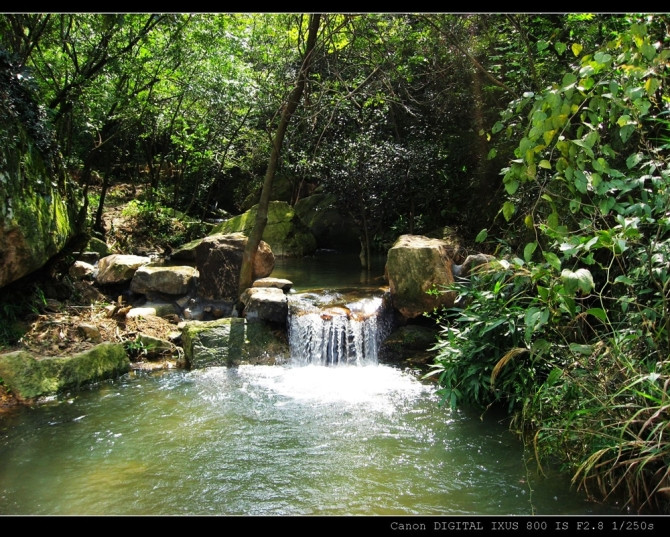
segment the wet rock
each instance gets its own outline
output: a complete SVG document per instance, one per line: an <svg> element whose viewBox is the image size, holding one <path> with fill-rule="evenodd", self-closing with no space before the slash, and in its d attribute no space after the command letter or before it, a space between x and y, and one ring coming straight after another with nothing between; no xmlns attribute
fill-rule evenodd
<svg viewBox="0 0 670 537"><path fill-rule="evenodd" d="M225 318L213 321L193 321L180 323L182 330L182 342L185 355L186 365L192 369L214 366L231 366L243 363L261 363L272 364L279 360L288 359L288 345L283 335L272 331L267 324L259 322L250 322L242 318Z"/></svg>
<svg viewBox="0 0 670 537"><path fill-rule="evenodd" d="M406 325L398 328L391 333L383 342L380 349L379 361L395 363L406 362L412 365L422 365L432 363L435 358L435 353L429 350L435 345L439 329L432 327L413 325Z"/></svg>
<svg viewBox="0 0 670 537"><path fill-rule="evenodd" d="M146 359L159 359L168 356L172 356L177 354L177 347L172 342L145 334L141 333L136 336L135 342L139 345Z"/></svg>

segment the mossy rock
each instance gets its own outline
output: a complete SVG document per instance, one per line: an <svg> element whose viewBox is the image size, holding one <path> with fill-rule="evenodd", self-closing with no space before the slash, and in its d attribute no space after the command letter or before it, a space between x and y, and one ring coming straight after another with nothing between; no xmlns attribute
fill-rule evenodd
<svg viewBox="0 0 670 537"><path fill-rule="evenodd" d="M297 215L294 210L288 203L280 201L274 201L269 204L267 221L262 238L270 247L275 256L298 257L312 254L316 249L317 245L315 237ZM257 205L246 212L223 222L214 228L213 233L242 233L249 236L255 224L257 212Z"/></svg>
<svg viewBox="0 0 670 537"><path fill-rule="evenodd" d="M232 366L244 363L263 364L273 364L288 358L288 347L285 336L274 331L267 325L261 322L248 322L242 318L225 318L212 321L196 321L184 323L182 330L182 343L188 367L195 369L213 366Z"/></svg>
<svg viewBox="0 0 670 537"><path fill-rule="evenodd" d="M40 133L35 128L29 133L24 124L13 115L2 114L0 127L0 216L0 288L44 266L49 259L61 251L72 237L78 233L77 215L83 200L80 189L66 177L62 163L44 143L40 144L33 136ZM5 88L10 92L19 85Z"/></svg>
<svg viewBox="0 0 670 537"><path fill-rule="evenodd" d="M95 237L91 237L85 250L98 253L100 257L104 257L110 255L111 251L106 243L102 240Z"/></svg>
<svg viewBox="0 0 670 537"><path fill-rule="evenodd" d="M84 385L121 375L129 371L130 360L122 344L115 343L102 343L86 351L67 357L35 358L30 352L20 351L0 355L0 376L6 388L19 400L30 400L44 396L53 395L66 390L79 388Z"/></svg>
<svg viewBox="0 0 670 537"><path fill-rule="evenodd" d="M336 207L336 195L324 193L316 193L301 199L295 205L295 212L307 226L315 237L319 248L328 249L333 249L345 252L359 252L361 247L360 238L360 230L354 221L350 216L342 214Z"/></svg>

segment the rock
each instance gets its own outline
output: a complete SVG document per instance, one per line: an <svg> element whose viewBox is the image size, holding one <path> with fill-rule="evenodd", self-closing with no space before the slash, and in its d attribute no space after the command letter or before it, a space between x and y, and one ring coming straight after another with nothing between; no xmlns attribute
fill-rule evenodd
<svg viewBox="0 0 670 537"><path fill-rule="evenodd" d="M438 328L425 326L413 325L406 325L400 327L395 330L385 339L380 348L379 360L383 362L393 362L393 363L406 361L412 364L424 364L433 363L435 356L429 349L435 345L437 336L439 332Z"/></svg>
<svg viewBox="0 0 670 537"><path fill-rule="evenodd" d="M233 303L237 301L239 289L239 279L242 263L243 252L247 242L247 237L240 233L224 235L213 235L202 240L196 247L196 265L199 275L197 286L197 292L200 297L210 300L221 300ZM252 275L253 279L268 277L274 267L275 258L267 243L261 241L255 260Z"/></svg>
<svg viewBox="0 0 670 537"><path fill-rule="evenodd" d="M280 289L285 293L289 291L293 286L293 282L287 279L273 278L269 277L257 279L253 282L252 287L269 288L275 288Z"/></svg>
<svg viewBox="0 0 670 537"><path fill-rule="evenodd" d="M42 306L42 309L47 312L57 313L63 311L63 304L56 299L48 298Z"/></svg>
<svg viewBox="0 0 670 537"><path fill-rule="evenodd" d="M102 240L95 237L91 237L88 243L87 248L87 252L93 252L97 253L100 257L104 257L110 255L110 250L107 244Z"/></svg>
<svg viewBox="0 0 670 537"><path fill-rule="evenodd" d="M154 316L163 317L167 317L177 313L177 310L175 305L171 303L157 303L149 302L140 307L131 307L125 314L125 318L133 318Z"/></svg>
<svg viewBox="0 0 670 537"><path fill-rule="evenodd" d="M300 257L313 253L316 249L316 239L296 214L294 210L288 203L281 201L271 201L268 208L268 217L262 238L270 247L275 255L279 256ZM255 225L257 206L254 206L246 212L223 222L214 228L215 233L234 233L238 232L248 236Z"/></svg>
<svg viewBox="0 0 670 537"><path fill-rule="evenodd" d="M129 371L130 361L122 344L116 343L102 343L86 351L68 357L46 358L36 358L25 350L0 355L0 375L6 387L20 400L27 401L43 396L53 395L66 390L77 389L84 385L121 375Z"/></svg>
<svg viewBox="0 0 670 537"><path fill-rule="evenodd" d="M100 331L97 326L91 324L83 323L78 326L79 332L86 338L90 339L92 342L99 343L102 341L102 337Z"/></svg>
<svg viewBox="0 0 670 537"><path fill-rule="evenodd" d="M231 366L243 363L260 363L273 364L277 360L288 359L288 345L283 334L277 336L266 323L256 322L250 322L242 318L225 318L213 321L189 321L181 323L182 331L182 340L187 366L193 369L215 366Z"/></svg>
<svg viewBox="0 0 670 537"><path fill-rule="evenodd" d="M77 260L72 265L69 269L69 275L73 278L81 280L82 279L92 279L95 272L95 267L91 264L87 263L83 261Z"/></svg>
<svg viewBox="0 0 670 537"><path fill-rule="evenodd" d="M336 207L336 196L332 194L316 193L309 196L302 198L295 204L294 209L299 218L303 221L315 238L317 243L317 248L334 249L345 252L359 252L361 247L360 240L360 230L354 220L348 215L343 215Z"/></svg>
<svg viewBox="0 0 670 537"><path fill-rule="evenodd" d="M96 279L97 283L104 285L130 282L138 268L149 263L152 260L148 257L132 255L113 254L100 259L98 266L98 273Z"/></svg>
<svg viewBox="0 0 670 537"><path fill-rule="evenodd" d="M47 261L61 251L80 231L77 227L77 215L84 199L80 189L66 175L62 161L57 155L43 152L45 145L50 143L45 139L37 140L32 137L42 129L27 129L25 125L33 125L40 114L36 104L38 99L29 99L22 84L10 84L6 87L9 93L3 93L3 112L0 124L0 224L0 288L43 267ZM12 102L21 102L26 104L9 113L3 113ZM3 74L6 66L3 59ZM12 95L15 90L21 94Z"/></svg>
<svg viewBox="0 0 670 537"><path fill-rule="evenodd" d="M149 295L156 293L171 295L183 295L187 293L197 273L195 268L188 266L151 266L145 265L138 268L135 272L132 278L130 289L133 293Z"/></svg>
<svg viewBox="0 0 670 537"><path fill-rule="evenodd" d="M252 287L244 291L239 299L244 305L244 317L250 321L266 321L279 324L285 324L288 313L288 300L286 295L282 289L271 287Z"/></svg>
<svg viewBox="0 0 670 537"><path fill-rule="evenodd" d="M444 292L442 287L453 283L451 251L446 241L413 235L402 235L388 252L385 274L389 282L394 308L407 320L420 316L439 307L453 307L456 296L456 292ZM427 294L434 290L440 291L435 294Z"/></svg>
<svg viewBox="0 0 670 537"><path fill-rule="evenodd" d="M156 359L177 354L177 347L172 342L145 334L141 333L136 336L135 342L139 345L147 359Z"/></svg>
<svg viewBox="0 0 670 537"><path fill-rule="evenodd" d="M476 254L467 256L462 265L455 265L451 268L455 277L460 277L465 278L469 276L475 268L489 263L495 260L494 256L483 254Z"/></svg>

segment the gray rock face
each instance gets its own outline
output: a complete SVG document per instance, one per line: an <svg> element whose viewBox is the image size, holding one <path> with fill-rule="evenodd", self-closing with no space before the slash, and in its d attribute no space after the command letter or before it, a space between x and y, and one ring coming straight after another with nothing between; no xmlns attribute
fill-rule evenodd
<svg viewBox="0 0 670 537"><path fill-rule="evenodd" d="M113 254L100 259L98 266L98 273L96 279L97 283L104 285L130 282L138 268L149 263L152 260L148 257L132 255Z"/></svg>
<svg viewBox="0 0 670 537"><path fill-rule="evenodd" d="M453 283L454 279L452 268L451 250L446 242L442 240L413 235L402 235L388 252L386 268L386 275L388 279L394 308L406 319L415 318L438 307L452 307L456 296L456 292L444 292L443 287ZM434 290L438 290L438 294L428 294Z"/></svg>
<svg viewBox="0 0 670 537"><path fill-rule="evenodd" d="M154 293L158 293L170 295L183 295L187 293L192 282L197 272L195 268L188 266L148 266L144 265L137 269L132 279L130 288L132 292L145 295Z"/></svg>
<svg viewBox="0 0 670 537"><path fill-rule="evenodd" d="M250 321L266 321L285 325L288 313L288 302L287 297L282 289L269 287L253 287L244 291L240 299L244 306L244 317Z"/></svg>
<svg viewBox="0 0 670 537"><path fill-rule="evenodd" d="M248 238L240 233L226 235L213 235L202 240L195 248L196 260L196 267L199 273L197 292L200 297L211 300L237 301L239 279L244 249ZM252 278L255 279L269 276L274 267L275 258L267 243L261 240L254 264Z"/></svg>

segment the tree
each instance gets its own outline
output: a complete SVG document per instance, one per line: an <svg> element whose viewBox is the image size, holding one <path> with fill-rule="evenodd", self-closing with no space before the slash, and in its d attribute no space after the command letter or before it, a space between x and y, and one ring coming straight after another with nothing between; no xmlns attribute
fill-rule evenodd
<svg viewBox="0 0 670 537"><path fill-rule="evenodd" d="M298 106L305 87L315 49L317 44L317 37L321 16L317 14L311 14L309 18L307 38L301 64L295 84L288 97L283 107L277 129L272 139L271 151L257 212L255 224L244 250L240 276L239 289L240 295L246 289L250 287L253 280L253 264L267 221L267 216L272 184L277 168L285 134L292 116Z"/></svg>

